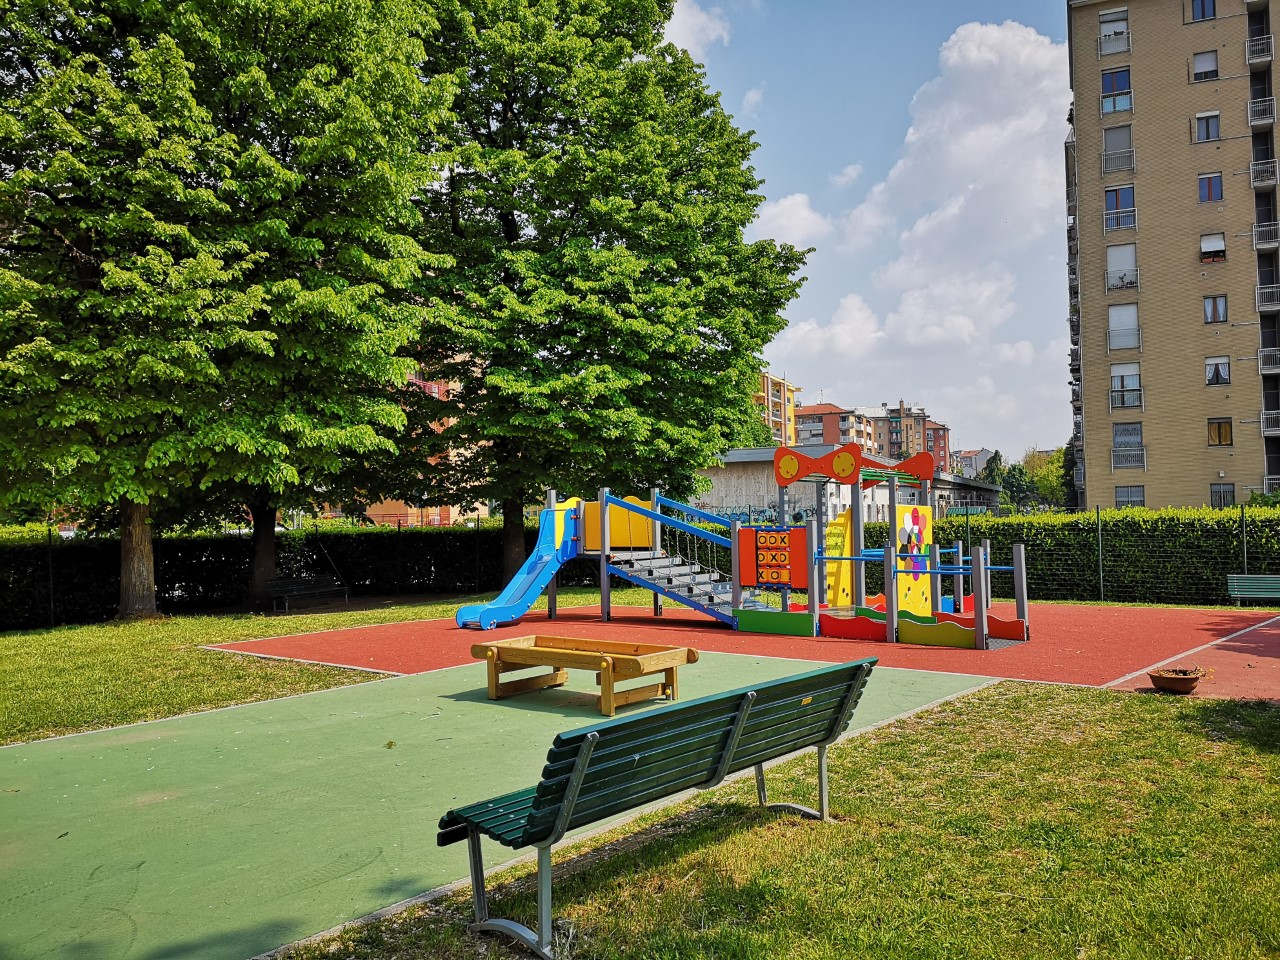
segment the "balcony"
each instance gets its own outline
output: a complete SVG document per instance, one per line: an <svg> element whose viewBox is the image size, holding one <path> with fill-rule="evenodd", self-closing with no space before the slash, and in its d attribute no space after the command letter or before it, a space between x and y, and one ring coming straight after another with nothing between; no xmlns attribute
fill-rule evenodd
<svg viewBox="0 0 1280 960"><path fill-rule="evenodd" d="M1131 51L1131 35L1126 31L1102 35L1098 39L1098 54L1099 58L1109 55Z"/></svg>
<svg viewBox="0 0 1280 960"><path fill-rule="evenodd" d="M1272 127L1275 121L1276 113L1275 97L1267 97L1249 101L1248 107L1248 116L1250 126L1255 129L1264 129Z"/></svg>
<svg viewBox="0 0 1280 960"><path fill-rule="evenodd" d="M1258 353L1259 374L1263 374L1280 373L1280 348L1273 348L1261 348Z"/></svg>
<svg viewBox="0 0 1280 960"><path fill-rule="evenodd" d="M1110 390L1110 410L1125 409L1143 409L1143 389L1139 388L1116 389Z"/></svg>
<svg viewBox="0 0 1280 960"><path fill-rule="evenodd" d="M1084 488L1084 475L1085 477L1084 465L1078 463L1074 466L1073 473L1073 483L1075 488L1079 490Z"/></svg>
<svg viewBox="0 0 1280 960"><path fill-rule="evenodd" d="M1270 284L1256 286L1256 309L1260 312L1270 312L1280 310L1280 284Z"/></svg>
<svg viewBox="0 0 1280 960"><path fill-rule="evenodd" d="M1274 475L1269 475L1264 477L1263 490L1264 494L1272 494L1280 491L1280 476Z"/></svg>
<svg viewBox="0 0 1280 960"><path fill-rule="evenodd" d="M1257 251L1280 249L1280 222L1271 222L1269 223L1254 223L1253 228L1253 247Z"/></svg>
<svg viewBox="0 0 1280 960"><path fill-rule="evenodd" d="M1273 187L1277 184L1278 162L1274 160L1265 160L1253 161L1250 166L1250 174L1251 186L1255 189L1267 189Z"/></svg>
<svg viewBox="0 0 1280 960"><path fill-rule="evenodd" d="M1127 290L1139 290L1139 270L1137 266L1107 270L1105 276L1106 291Z"/></svg>
<svg viewBox="0 0 1280 960"><path fill-rule="evenodd" d="M1074 377L1079 377L1081 370L1081 352L1079 347L1071 347L1069 350L1069 368Z"/></svg>
<svg viewBox="0 0 1280 960"><path fill-rule="evenodd" d="M1127 209L1107 210L1104 214L1104 232L1110 232L1118 230L1136 228L1136 208L1125 208Z"/></svg>
<svg viewBox="0 0 1280 960"><path fill-rule="evenodd" d="M1112 114L1132 111L1133 107L1132 100L1132 90L1126 90L1100 95L1100 114L1104 117Z"/></svg>
<svg viewBox="0 0 1280 960"><path fill-rule="evenodd" d="M1261 413L1261 431L1263 436L1280 436L1280 410L1263 410Z"/></svg>
<svg viewBox="0 0 1280 960"><path fill-rule="evenodd" d="M1123 150L1107 151L1102 152L1102 171L1103 175L1124 171L1132 171L1136 169L1136 156L1133 148Z"/></svg>
<svg viewBox="0 0 1280 960"><path fill-rule="evenodd" d="M1111 453L1112 469L1146 469L1147 465L1145 446L1128 446L1124 447L1113 447Z"/></svg>
<svg viewBox="0 0 1280 960"><path fill-rule="evenodd" d="M1141 332L1139 327L1127 328L1109 329L1108 334L1108 350L1141 349Z"/></svg>
<svg viewBox="0 0 1280 960"><path fill-rule="evenodd" d="M1273 36L1269 34L1264 36L1252 37L1246 40L1246 61L1249 66L1265 65L1271 62L1273 58Z"/></svg>

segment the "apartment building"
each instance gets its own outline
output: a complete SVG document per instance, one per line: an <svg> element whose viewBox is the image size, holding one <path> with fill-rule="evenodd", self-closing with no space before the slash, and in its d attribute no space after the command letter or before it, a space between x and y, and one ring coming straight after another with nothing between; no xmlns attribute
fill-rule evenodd
<svg viewBox="0 0 1280 960"><path fill-rule="evenodd" d="M969 479L976 477L993 455L995 451L985 448L955 451L951 458L952 472Z"/></svg>
<svg viewBox="0 0 1280 960"><path fill-rule="evenodd" d="M755 402L762 407L764 419L770 430L776 443L782 445L794 445L796 441L796 410L795 395L802 389L779 377L775 376L767 370L761 374L760 390L754 397Z"/></svg>
<svg viewBox="0 0 1280 960"><path fill-rule="evenodd" d="M796 411L797 437L799 444L823 444L844 445L856 443L868 452L873 452L873 420L862 408L847 409L828 403L798 407Z"/></svg>
<svg viewBox="0 0 1280 960"><path fill-rule="evenodd" d="M924 450L933 453L940 470L950 469L951 451L949 440L949 429L946 425L931 419L924 407L900 401L894 406L883 402L872 418L875 452L899 461Z"/></svg>
<svg viewBox="0 0 1280 960"><path fill-rule="evenodd" d="M1256 490L1280 490L1280 263L1272 65L1274 46L1267 0L1067 0L1073 106L1066 146L1070 372L1074 420L1075 486L1078 506L1233 504Z"/></svg>

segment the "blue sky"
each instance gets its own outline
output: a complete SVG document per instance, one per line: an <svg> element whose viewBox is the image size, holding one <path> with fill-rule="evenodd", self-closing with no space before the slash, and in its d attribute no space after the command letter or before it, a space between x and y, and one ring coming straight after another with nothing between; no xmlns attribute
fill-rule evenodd
<svg viewBox="0 0 1280 960"><path fill-rule="evenodd" d="M741 0L680 0L668 34L706 64L709 81L740 125L757 131L756 165L769 201L752 233L814 247L802 296L788 309L789 328L765 353L772 367L804 387L803 399L853 405L915 400L951 426L956 447L997 446L1008 455L1063 443L1070 432L1066 354L1066 302L1062 148L1068 93L1064 0L1010 2Z"/></svg>

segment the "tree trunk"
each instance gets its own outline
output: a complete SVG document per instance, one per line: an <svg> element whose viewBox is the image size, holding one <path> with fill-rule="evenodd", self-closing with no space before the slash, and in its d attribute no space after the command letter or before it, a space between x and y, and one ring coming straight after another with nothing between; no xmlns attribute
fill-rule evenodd
<svg viewBox="0 0 1280 960"><path fill-rule="evenodd" d="M271 609L271 600L267 585L269 580L276 574L276 546L275 531L277 510L270 498L263 496L250 504L253 529L253 556L249 589L250 609L261 611Z"/></svg>
<svg viewBox="0 0 1280 960"><path fill-rule="evenodd" d="M502 501L503 521L503 548L504 574L507 580L513 578L526 560L526 552L523 505L519 499L507 499Z"/></svg>
<svg viewBox="0 0 1280 960"><path fill-rule="evenodd" d="M154 555L148 505L136 503L122 498L120 505L121 511L120 544L120 591L118 615L122 620L156 615L156 601Z"/></svg>

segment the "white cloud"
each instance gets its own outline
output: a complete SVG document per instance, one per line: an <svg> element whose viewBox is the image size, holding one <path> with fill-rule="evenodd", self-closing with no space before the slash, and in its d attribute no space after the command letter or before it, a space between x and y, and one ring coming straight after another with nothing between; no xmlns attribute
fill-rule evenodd
<svg viewBox="0 0 1280 960"><path fill-rule="evenodd" d="M831 175L830 180L833 185L843 188L851 185L859 179L864 169L862 163L850 163L841 169L838 173Z"/></svg>
<svg viewBox="0 0 1280 960"><path fill-rule="evenodd" d="M1066 48L1020 23L962 24L940 48L937 75L918 89L909 106L910 126L890 170L853 209L827 222L839 241L832 269L843 269L849 293L829 325L809 320L793 323L766 354L786 363L790 376L839 403L866 404L903 397L925 402L932 415L952 425L954 445L1000 447L1008 453L1064 441L1070 431L1066 354L1063 339L1066 313L1063 138L1069 101ZM835 185L856 163L830 178Z"/></svg>
<svg viewBox="0 0 1280 960"><path fill-rule="evenodd" d="M740 110L740 115L745 118L750 118L755 116L763 102L766 88L762 84L747 90L742 99Z"/></svg>
<svg viewBox="0 0 1280 960"><path fill-rule="evenodd" d="M813 208L809 195L802 193L795 193L761 205L757 219L750 227L749 234L752 239L769 238L803 248L828 235L835 229L829 218Z"/></svg>
<svg viewBox="0 0 1280 960"><path fill-rule="evenodd" d="M717 43L728 46L730 38L730 24L720 7L705 9L693 0L679 0L665 30L665 39L687 50L695 60L702 61L710 47Z"/></svg>

